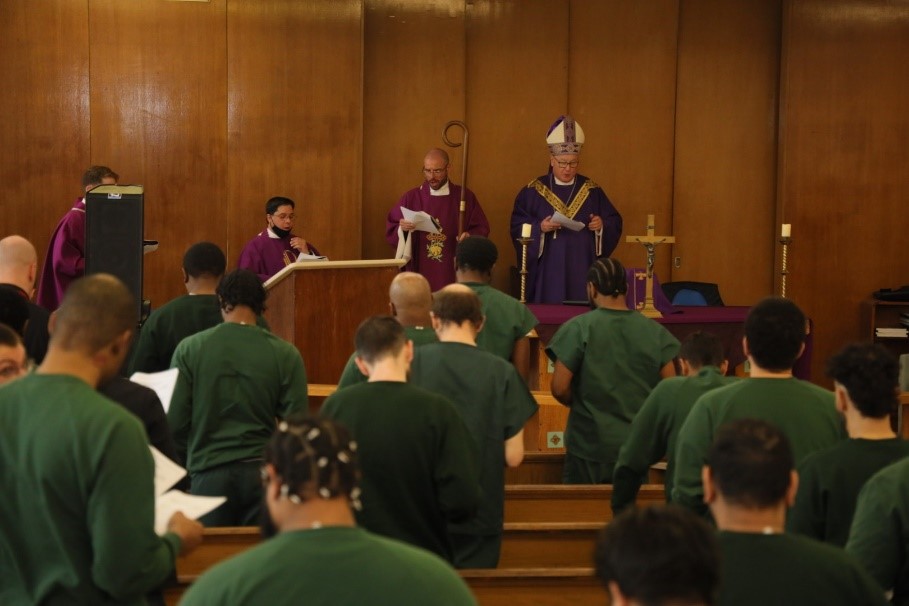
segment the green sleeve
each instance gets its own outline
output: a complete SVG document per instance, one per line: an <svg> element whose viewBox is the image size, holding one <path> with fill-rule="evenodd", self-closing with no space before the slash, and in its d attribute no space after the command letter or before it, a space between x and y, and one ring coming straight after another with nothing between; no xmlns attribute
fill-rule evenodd
<svg viewBox="0 0 909 606"><path fill-rule="evenodd" d="M642 479L652 464L660 460L666 453L669 432L664 419L660 418L660 403L663 392L668 391L668 383L660 382L649 395L638 414L633 419L629 436L620 450L613 475L613 484L612 509L615 514L634 504Z"/></svg>
<svg viewBox="0 0 909 606"><path fill-rule="evenodd" d="M180 544L176 535L171 534L163 538L154 533L155 501L153 484L154 466L143 428L138 420L131 418L114 426L99 448L103 448L91 493L88 498L87 521L91 539L93 558L91 572L93 583L119 601L141 596L162 583L171 573Z"/></svg>
<svg viewBox="0 0 909 606"><path fill-rule="evenodd" d="M506 363L503 367L507 375L504 398L504 422L505 434L504 439L509 439L517 434L523 429L526 422L538 410L538 405L521 377L510 363Z"/></svg>
<svg viewBox="0 0 909 606"><path fill-rule="evenodd" d="M662 357L661 361L663 366L672 360L677 356L680 349L680 341L667 330L660 325L661 333L661 345Z"/></svg>
<svg viewBox="0 0 909 606"><path fill-rule="evenodd" d="M190 351L190 341L183 340L177 347L171 361L171 368L177 368L179 372L171 402L167 412L168 423L175 443L178 460L185 466L187 462L187 449L192 420L193 378L192 370L189 360L191 356Z"/></svg>
<svg viewBox="0 0 909 606"><path fill-rule="evenodd" d="M525 336L540 323L538 320L530 310L525 305L521 305L522 309L520 320L518 326L519 334L514 337L517 339Z"/></svg>
<svg viewBox="0 0 909 606"><path fill-rule="evenodd" d="M152 315L146 322L141 329L132 355L129 370L129 374L136 372L157 372L166 369L168 364L169 360L159 360L155 348L155 344L157 341L157 322Z"/></svg>
<svg viewBox="0 0 909 606"><path fill-rule="evenodd" d="M713 430L709 410L702 397L696 402L679 433L675 456L675 474L672 501L701 515L707 515L707 508L703 501L703 488L701 478L701 470L706 461L707 454L713 439Z"/></svg>
<svg viewBox="0 0 909 606"><path fill-rule="evenodd" d="M367 382L368 378L361 373L355 362L356 353L352 353L343 370L338 383L338 389L352 385Z"/></svg>
<svg viewBox="0 0 909 606"><path fill-rule="evenodd" d="M897 508L901 506L901 497L893 487L894 479L878 474L870 479L861 490L858 499L855 513L846 546L846 552L860 562L873 579L886 591L893 589L904 565L903 544L905 529Z"/></svg>
<svg viewBox="0 0 909 606"><path fill-rule="evenodd" d="M820 474L821 470L815 462L817 457L810 455L798 467L799 483L795 503L789 510L786 517L786 531L807 536L821 541L825 540L826 514L827 508L826 497L820 484Z"/></svg>
<svg viewBox="0 0 909 606"><path fill-rule="evenodd" d="M286 355L287 362L284 374L284 383L279 406L280 415L283 419L295 412L308 413L308 386L304 363L298 351L293 345L288 344L288 351Z"/></svg>
<svg viewBox="0 0 909 606"><path fill-rule="evenodd" d="M461 416L450 402L446 402L444 410L446 414L440 419L440 437L434 475L439 504L447 519L453 522L463 521L473 516L480 502L480 489L479 470L477 464L478 456L475 450L475 444Z"/></svg>
<svg viewBox="0 0 909 606"><path fill-rule="evenodd" d="M561 326L550 342L546 350L547 355L553 362L560 361L574 374L578 374L583 361L586 344L580 322L573 320Z"/></svg>

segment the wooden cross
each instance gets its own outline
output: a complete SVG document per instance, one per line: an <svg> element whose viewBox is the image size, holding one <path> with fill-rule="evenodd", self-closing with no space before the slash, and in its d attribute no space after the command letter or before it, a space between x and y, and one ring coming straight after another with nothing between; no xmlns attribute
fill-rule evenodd
<svg viewBox="0 0 909 606"><path fill-rule="evenodd" d="M671 244L675 242L675 238L671 236L654 236L655 228L654 214L647 214L647 235L643 236L626 236L626 242L631 243L639 243L643 245L647 251L647 264L645 298L644 306L640 312L647 317L655 318L662 317L660 311L655 308L653 296L653 285L654 249L656 245L663 244Z"/></svg>

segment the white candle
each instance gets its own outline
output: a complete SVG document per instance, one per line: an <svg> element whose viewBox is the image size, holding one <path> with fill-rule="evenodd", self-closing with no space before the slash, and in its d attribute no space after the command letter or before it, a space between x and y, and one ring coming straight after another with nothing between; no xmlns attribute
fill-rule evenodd
<svg viewBox="0 0 909 606"><path fill-rule="evenodd" d="M532 227L531 224L526 223L522 225L521 237L524 238L530 238L531 236L531 231Z"/></svg>
<svg viewBox="0 0 909 606"><path fill-rule="evenodd" d="M791 224L782 224L781 235L782 238L787 238L791 237Z"/></svg>

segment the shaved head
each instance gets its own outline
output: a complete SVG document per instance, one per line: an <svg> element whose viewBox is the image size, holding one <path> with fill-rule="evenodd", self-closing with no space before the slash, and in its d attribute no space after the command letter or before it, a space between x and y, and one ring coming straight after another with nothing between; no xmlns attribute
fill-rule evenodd
<svg viewBox="0 0 909 606"><path fill-rule="evenodd" d="M443 149L439 148L433 148L428 151L424 159L425 160L430 160L439 159L443 161L446 167L450 162L449 156L447 152Z"/></svg>
<svg viewBox="0 0 909 606"><path fill-rule="evenodd" d="M138 321L135 297L124 284L114 276L107 274L95 274L74 281L68 289L56 314L51 346L70 351L79 351L89 354L94 354L112 342L126 331L134 329Z"/></svg>
<svg viewBox="0 0 909 606"><path fill-rule="evenodd" d="M28 240L21 236L17 235L11 235L0 240L0 268L27 267L38 260L35 248Z"/></svg>
<svg viewBox="0 0 909 606"><path fill-rule="evenodd" d="M420 274L413 272L402 272L393 279L389 291L389 298L398 315L404 314L411 315L428 315L432 305L432 295L430 286L426 278Z"/></svg>

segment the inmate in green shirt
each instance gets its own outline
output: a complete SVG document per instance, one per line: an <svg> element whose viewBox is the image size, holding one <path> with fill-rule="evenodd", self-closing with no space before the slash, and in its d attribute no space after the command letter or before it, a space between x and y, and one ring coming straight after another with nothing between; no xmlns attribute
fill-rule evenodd
<svg viewBox="0 0 909 606"><path fill-rule="evenodd" d="M452 562L453 553L446 523L466 519L475 514L479 499L479 474L472 439L459 413L451 402L437 394L405 383L380 381L354 385L330 395L321 410L321 415L338 421L349 429L357 443L362 477L360 484L362 509L356 513L358 524L370 531L428 549Z"/></svg>
<svg viewBox="0 0 909 606"><path fill-rule="evenodd" d="M629 434L632 420L651 391L661 379L660 370L678 354L679 342L663 326L636 311L599 308L573 318L559 328L547 347L547 354L552 360L561 362L573 375L571 386L572 397L565 435L566 451L577 457L614 466L620 448Z"/></svg>
<svg viewBox="0 0 909 606"><path fill-rule="evenodd" d="M515 342L524 337L538 324L538 320L528 308L516 299L487 284L468 282L463 284L472 289L480 299L485 321L476 341L479 348L507 360L511 360Z"/></svg>
<svg viewBox="0 0 909 606"><path fill-rule="evenodd" d="M338 389L359 383L365 383L369 379L359 369L356 365L355 360L357 353L353 352L347 362L338 383ZM405 327L405 333L407 338L413 342L415 348L428 343L433 343L438 341L435 333L431 327L415 326L410 327Z"/></svg>
<svg viewBox="0 0 909 606"><path fill-rule="evenodd" d="M124 408L99 394L82 380L68 375L32 374L0 387L0 546L0 605L32 604L145 604L144 595L168 579L181 546L175 533L159 537L154 533L154 465L142 423Z"/></svg>

